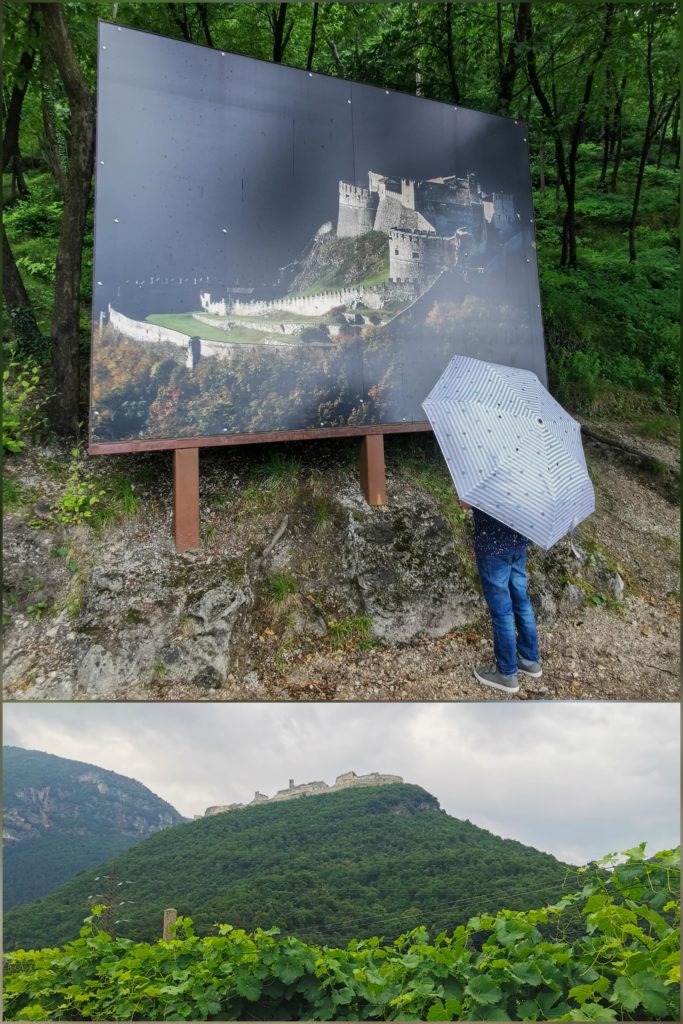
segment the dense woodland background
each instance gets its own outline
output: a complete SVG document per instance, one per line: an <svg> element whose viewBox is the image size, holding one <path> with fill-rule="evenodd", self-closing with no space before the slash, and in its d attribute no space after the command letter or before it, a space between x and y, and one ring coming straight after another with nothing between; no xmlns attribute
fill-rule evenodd
<svg viewBox="0 0 683 1024"><path fill-rule="evenodd" d="M10 380L29 369L22 410L39 394L53 392L49 424L60 433L75 433L85 417L90 336L97 19L101 19L205 45L527 120L529 128L545 333L551 388L561 402L579 413L634 419L646 433L674 430L679 402L678 201L680 134L678 3L442 3L119 3L13 4L4 9L5 60L3 67L3 289ZM8 422L23 414L11 407Z"/></svg>

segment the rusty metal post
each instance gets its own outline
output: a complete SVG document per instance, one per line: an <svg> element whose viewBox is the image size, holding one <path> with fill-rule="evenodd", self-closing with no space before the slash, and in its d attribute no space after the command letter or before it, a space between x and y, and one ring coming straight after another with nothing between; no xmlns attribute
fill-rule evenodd
<svg viewBox="0 0 683 1024"><path fill-rule="evenodd" d="M177 918L177 909L169 908L164 910L163 929L163 941L171 941L171 929L173 925L175 925Z"/></svg>
<svg viewBox="0 0 683 1024"><path fill-rule="evenodd" d="M360 468L361 486L367 501L370 505L379 506L385 505L387 501L386 489L383 434L379 433L364 436L361 443L360 458Z"/></svg>
<svg viewBox="0 0 683 1024"><path fill-rule="evenodd" d="M174 449L173 458L173 527L176 551L180 552L192 549L198 549L200 545L199 473L199 448L194 448Z"/></svg>

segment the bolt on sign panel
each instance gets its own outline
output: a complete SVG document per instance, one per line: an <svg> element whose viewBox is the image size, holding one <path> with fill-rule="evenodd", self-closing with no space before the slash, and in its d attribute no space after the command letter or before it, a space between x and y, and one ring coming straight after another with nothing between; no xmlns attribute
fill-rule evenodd
<svg viewBox="0 0 683 1024"><path fill-rule="evenodd" d="M460 353L535 371L546 383L526 126L521 122L111 25L99 23L95 238L90 437L91 452L100 452L425 428L421 404L453 355Z"/></svg>

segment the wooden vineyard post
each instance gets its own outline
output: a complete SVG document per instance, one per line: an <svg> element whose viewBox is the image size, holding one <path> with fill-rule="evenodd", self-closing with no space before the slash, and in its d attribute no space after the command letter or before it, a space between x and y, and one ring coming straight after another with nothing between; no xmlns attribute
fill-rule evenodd
<svg viewBox="0 0 683 1024"><path fill-rule="evenodd" d="M200 547L199 474L199 448L194 448L174 449L173 456L173 528L176 551L181 552Z"/></svg>
<svg viewBox="0 0 683 1024"><path fill-rule="evenodd" d="M361 486L366 499L370 505L379 506L385 505L387 501L386 489L383 433L364 435L361 443L360 458L360 468Z"/></svg>
<svg viewBox="0 0 683 1024"><path fill-rule="evenodd" d="M163 927L163 941L171 941L171 930L173 925L175 925L177 918L177 909L169 908L164 910Z"/></svg>

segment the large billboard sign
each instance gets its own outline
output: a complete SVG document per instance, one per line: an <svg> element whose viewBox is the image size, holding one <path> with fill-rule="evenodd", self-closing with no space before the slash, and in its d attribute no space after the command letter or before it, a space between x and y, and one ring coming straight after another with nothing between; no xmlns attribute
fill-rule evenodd
<svg viewBox="0 0 683 1024"><path fill-rule="evenodd" d="M261 438L402 430L426 425L421 404L453 355L463 354L531 370L546 378L525 123L106 24L99 23L95 241L90 437L92 452L228 443Z"/></svg>

